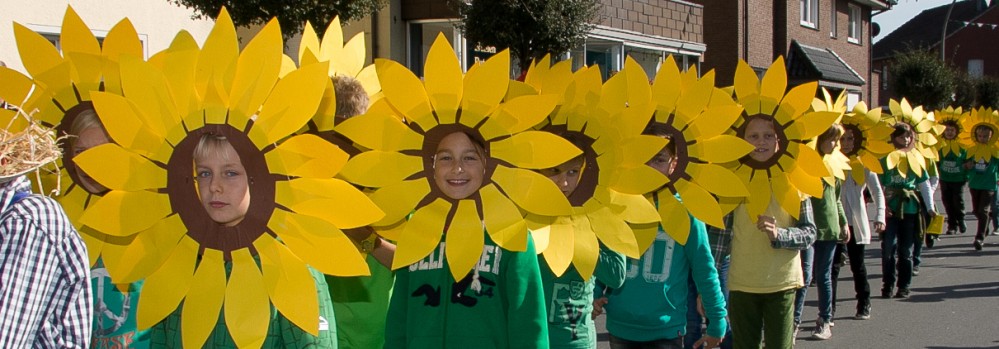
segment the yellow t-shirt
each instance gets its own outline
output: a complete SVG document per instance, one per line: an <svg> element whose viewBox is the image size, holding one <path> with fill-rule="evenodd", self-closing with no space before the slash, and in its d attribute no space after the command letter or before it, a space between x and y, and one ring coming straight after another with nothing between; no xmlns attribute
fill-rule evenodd
<svg viewBox="0 0 999 349"><path fill-rule="evenodd" d="M745 204L738 206L733 213L733 232L729 278L729 288L733 291L762 294L775 292L803 287L803 277L799 251L786 249L773 248L767 235L758 229L756 225L757 218L749 219ZM795 220L781 208L775 200L772 200L764 214L776 217L777 225L781 227L790 227L796 224Z"/></svg>

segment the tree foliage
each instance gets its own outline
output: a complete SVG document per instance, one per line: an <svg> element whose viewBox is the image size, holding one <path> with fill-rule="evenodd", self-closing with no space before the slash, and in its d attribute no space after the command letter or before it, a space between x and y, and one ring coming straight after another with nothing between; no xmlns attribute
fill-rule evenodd
<svg viewBox="0 0 999 349"><path fill-rule="evenodd" d="M510 49L512 55L519 60L521 70L525 71L533 59L540 58L548 53L561 54L584 43L586 36L597 21L600 4L598 0L449 0L450 5L459 13L461 21L457 25L468 41L485 46L494 46L498 49Z"/></svg>
<svg viewBox="0 0 999 349"><path fill-rule="evenodd" d="M225 6L236 26L248 26L258 24L263 24L275 17L278 19L283 35L286 39L302 32L304 24L307 20L320 31L324 30L335 16L339 16L343 24L359 19L378 10L383 7L387 0L339 0L325 1L303 0L168 0L175 4L190 8L196 12L195 18L217 18L221 8Z"/></svg>
<svg viewBox="0 0 999 349"><path fill-rule="evenodd" d="M999 109L999 80L989 77L984 77L975 84L977 92L977 106L985 107L989 107L993 109Z"/></svg>
<svg viewBox="0 0 999 349"><path fill-rule="evenodd" d="M959 106L966 110L968 110L976 106L977 90L977 85L978 81L972 78L968 75L959 71L955 71L954 77L955 81L954 98L954 102L951 104L955 107Z"/></svg>
<svg viewBox="0 0 999 349"><path fill-rule="evenodd" d="M898 95L907 99L914 105L922 105L929 110L942 108L951 104L955 85L952 71L933 54L922 50L911 50L907 52L896 54L896 61L890 68L891 83Z"/></svg>

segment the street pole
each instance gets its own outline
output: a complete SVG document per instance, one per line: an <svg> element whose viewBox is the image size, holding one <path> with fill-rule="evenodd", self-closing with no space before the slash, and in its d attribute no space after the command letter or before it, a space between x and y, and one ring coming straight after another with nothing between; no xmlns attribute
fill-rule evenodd
<svg viewBox="0 0 999 349"><path fill-rule="evenodd" d="M946 46L945 45L947 33L947 28L956 0L952 0L952 2L948 8L943 27L942 37L941 42L941 48L940 57L942 62L946 63L945 56L945 50Z"/></svg>

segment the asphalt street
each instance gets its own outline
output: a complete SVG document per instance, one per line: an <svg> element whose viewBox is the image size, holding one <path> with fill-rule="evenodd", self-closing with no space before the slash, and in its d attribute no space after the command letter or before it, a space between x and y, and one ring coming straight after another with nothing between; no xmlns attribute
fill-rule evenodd
<svg viewBox="0 0 999 349"><path fill-rule="evenodd" d="M940 349L963 348L999 348L999 235L988 236L983 251L975 251L972 246L977 221L970 213L970 195L966 195L968 233L941 236L934 248L924 249L920 274L914 278L911 289L912 293L908 299L880 299L881 277L880 243L874 240L867 248L865 261L872 293L872 315L870 320L854 320L856 301L854 297L852 275L848 266L842 268L839 280L838 311L834 318L833 336L830 340L816 341L808 339L818 313L817 302L818 293L814 287L810 287L803 315L802 329L797 340L796 348L921 348ZM596 319L599 341L598 348L610 348L602 315ZM937 211L943 211L938 194Z"/></svg>

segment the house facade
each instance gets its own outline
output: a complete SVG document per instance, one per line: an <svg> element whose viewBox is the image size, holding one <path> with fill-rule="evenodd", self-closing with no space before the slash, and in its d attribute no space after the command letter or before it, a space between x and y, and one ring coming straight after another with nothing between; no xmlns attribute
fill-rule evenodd
<svg viewBox="0 0 999 349"><path fill-rule="evenodd" d="M714 69L718 86L731 85L738 60L744 60L760 74L778 57L784 56L788 71L789 83L793 85L813 81L835 93L846 90L849 107L861 100L868 101L877 100L877 89L871 89L881 77L870 69L871 29L872 12L889 10L894 0L802 0L792 1L758 0L716 1L710 0L695 0L704 6L706 32L704 36L707 49L704 55L703 70Z"/></svg>
<svg viewBox="0 0 999 349"><path fill-rule="evenodd" d="M872 59L873 69L881 72L883 78L879 87L880 103L886 104L889 98L899 98L890 82L890 69L896 55L912 49L925 50L940 55L941 46L945 48L943 59L950 66L966 74L972 78L999 77L999 45L988 44L999 37L999 7L996 0L988 3L984 0L966 0L954 2L953 7L949 4L925 10L889 34L874 45ZM947 25L946 35L944 29L945 21Z"/></svg>

